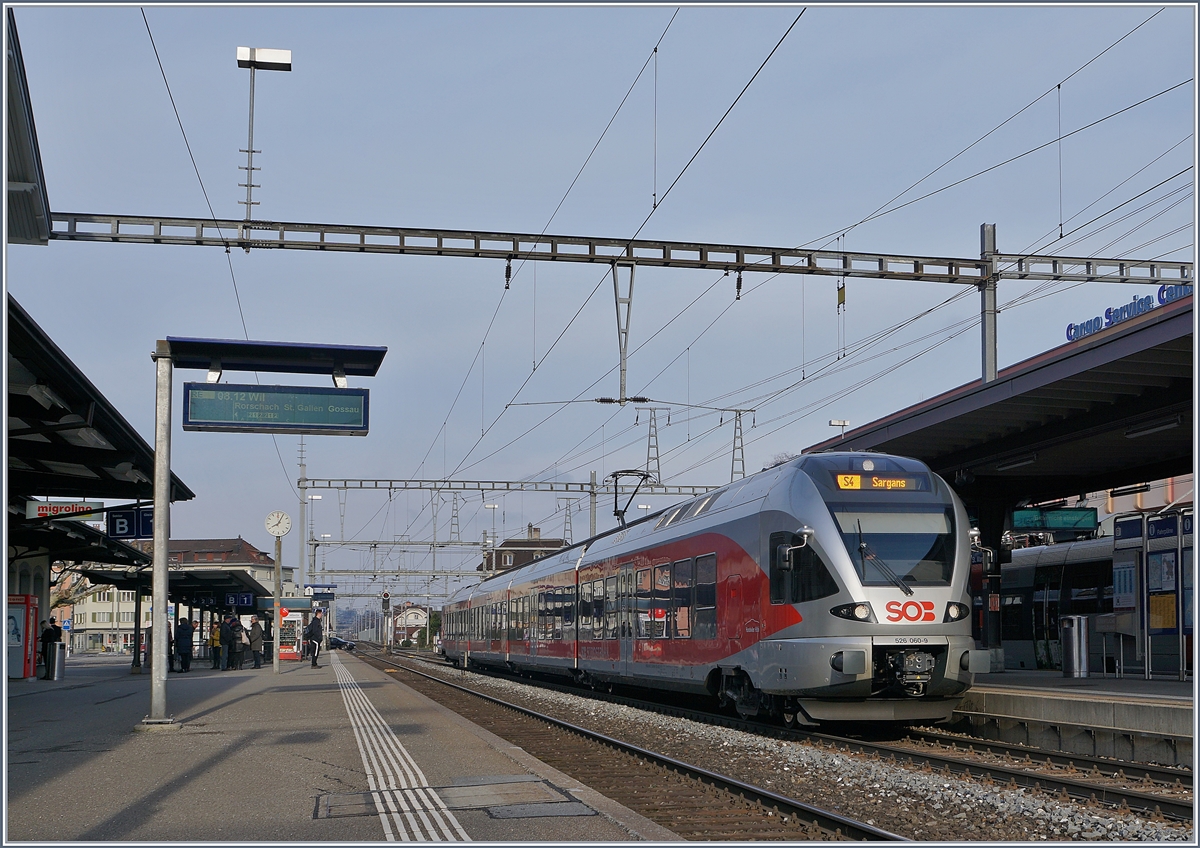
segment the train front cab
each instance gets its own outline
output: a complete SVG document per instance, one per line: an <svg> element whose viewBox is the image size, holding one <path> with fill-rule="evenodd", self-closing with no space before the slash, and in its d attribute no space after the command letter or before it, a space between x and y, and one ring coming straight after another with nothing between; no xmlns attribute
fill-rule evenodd
<svg viewBox="0 0 1200 848"><path fill-rule="evenodd" d="M968 588L971 546L966 511L947 484L916 461L879 455L846 453L805 457L788 493L773 502L779 509L768 520L766 565L770 576L771 604L793 606L803 620L758 645L759 688L788 721L916 721L948 718L977 673L987 669L988 653L973 649Z"/></svg>

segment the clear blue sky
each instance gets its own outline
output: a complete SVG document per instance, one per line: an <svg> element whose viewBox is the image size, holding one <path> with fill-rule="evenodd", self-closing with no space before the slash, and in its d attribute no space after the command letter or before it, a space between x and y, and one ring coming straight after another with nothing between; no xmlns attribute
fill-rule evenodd
<svg viewBox="0 0 1200 848"><path fill-rule="evenodd" d="M240 218L249 74L235 63L237 45L292 49L292 73L259 72L255 124L258 219L539 233L661 37L656 70L651 62L548 229L554 233L630 238L699 147L803 7L683 7L663 37L676 7L532 8L146 7L145 12L215 215ZM1195 86L1191 82L1032 154L858 227L851 227L899 195L898 204L954 183L1191 79L1196 65L1194 6L810 7L641 232L644 238L834 248L827 234L845 232L846 250L978 257L980 223L996 223L1001 251L1193 259ZM612 290L600 265L525 265L507 293L499 261L278 251L230 254L214 248L58 243L8 248L7 288L148 440L153 441L154 341L167 335L233 338L261 339L388 346L378 378L352 382L372 389L372 433L366 438L308 438L310 477L581 480L646 463L647 415L629 406L504 406L617 394L618 347ZM861 350L862 341L958 295L960 287L850 279L844 323L839 325L833 279L746 274L744 298L734 303L734 281L715 272L639 269L630 333L629 392L681 403L758 409L744 424L747 471L827 437L830 417L861 424L979 377L978 296L972 291ZM19 7L16 11L52 208L58 211L201 217L209 215L138 7ZM297 438L184 433L176 427L172 467L198 495L171 513L175 538L241 536L270 551L262 517L277 508L296 516ZM1001 368L1064 342L1064 327L1138 295L1136 286L1061 286L1021 301L1035 286L1003 283L999 323ZM731 477L732 419L675 407L658 421L663 475L668 483L722 484ZM428 496L349 494L343 504L328 490L315 511L315 532L355 538L432 537ZM552 496L507 495L494 519L506 536L533 525L559 537L564 517ZM478 540L493 518L477 494L459 505L462 537ZM330 566L370 564L369 552L331 553ZM587 509L571 517L576 540L587 534ZM1059 223L1068 231L1115 207L1121 208L1059 241ZM429 554L409 553L391 565L427 565ZM439 508L439 538L449 531L450 499ZM296 530L285 541L285 561L298 556ZM1017 112L1021 114L948 164L944 164ZM611 501L599 507L600 529L611 525ZM439 566L476 560L439 553Z"/></svg>

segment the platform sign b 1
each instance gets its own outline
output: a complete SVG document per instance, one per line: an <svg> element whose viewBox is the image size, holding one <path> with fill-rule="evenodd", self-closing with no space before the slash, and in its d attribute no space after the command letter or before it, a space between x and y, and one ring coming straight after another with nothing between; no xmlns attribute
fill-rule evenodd
<svg viewBox="0 0 1200 848"><path fill-rule="evenodd" d="M109 537L115 539L150 539L154 537L153 520L153 506L148 506L115 510L110 510L106 515L106 532Z"/></svg>

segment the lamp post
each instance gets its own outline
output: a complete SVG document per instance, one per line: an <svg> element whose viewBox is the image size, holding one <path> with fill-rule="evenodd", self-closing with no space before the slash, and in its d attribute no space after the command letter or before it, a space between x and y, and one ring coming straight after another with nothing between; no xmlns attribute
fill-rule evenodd
<svg viewBox="0 0 1200 848"><path fill-rule="evenodd" d="M834 427L840 427L841 431L841 438L844 438L845 428L850 425L850 420L840 419L829 419L829 426Z"/></svg>
<svg viewBox="0 0 1200 848"><path fill-rule="evenodd" d="M252 200L252 189L257 186L253 182L253 173L256 169L253 165L253 156L255 152L253 144L255 73L257 69L287 71L291 71L291 50L243 47L238 46L237 51L237 63L239 67L250 69L249 117L247 150L241 151L247 153L247 184L238 184L247 188L247 199L239 202L246 204L245 219L248 223L252 217L252 207L258 204ZM248 240L249 236L248 226L242 236ZM250 248L248 243L244 248L248 254Z"/></svg>

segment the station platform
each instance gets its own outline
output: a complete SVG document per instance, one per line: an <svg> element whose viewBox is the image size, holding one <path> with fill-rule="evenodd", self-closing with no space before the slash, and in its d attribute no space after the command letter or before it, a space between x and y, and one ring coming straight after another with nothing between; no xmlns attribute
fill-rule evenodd
<svg viewBox="0 0 1200 848"><path fill-rule="evenodd" d="M1191 766L1193 746L1195 681L1108 676L1064 677L1061 671L1010 670L978 675L956 710L956 719L987 729L985 734L1008 741L1027 741L1037 745L1049 744L1049 735L1056 735L1063 750L1106 756L1139 756L1159 762Z"/></svg>
<svg viewBox="0 0 1200 848"><path fill-rule="evenodd" d="M131 675L128 656L82 656L69 658L62 681L9 680L7 691L8 796L5 841L45 842L342 842L399 841L578 842L679 841L677 836L402 685L348 653L329 652L315 670L306 662L285 662L276 675L269 664L259 670L217 671L201 660L186 674L167 674L167 713L176 724L150 729L141 721L150 711L150 674Z"/></svg>

